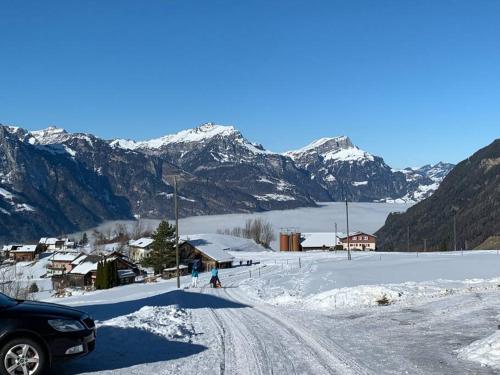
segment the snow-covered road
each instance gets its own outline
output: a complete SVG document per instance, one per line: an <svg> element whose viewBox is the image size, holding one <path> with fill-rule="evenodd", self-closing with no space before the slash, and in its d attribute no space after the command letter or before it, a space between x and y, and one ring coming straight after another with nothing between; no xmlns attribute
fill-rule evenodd
<svg viewBox="0 0 500 375"><path fill-rule="evenodd" d="M212 310L213 317L218 327L221 343L221 374L371 374L370 370L361 365L350 355L333 343L327 346L319 338L311 335L300 325L292 324L280 310L266 305L255 305L251 299L245 297L236 286L242 277L238 275L225 280L225 288L219 289L207 288L203 291L225 299L245 304L243 308L236 309ZM274 272L280 269L276 267Z"/></svg>
<svg viewBox="0 0 500 375"><path fill-rule="evenodd" d="M207 288L208 275L202 275L200 281L203 287L176 291L173 280L151 285L135 285L66 299L65 303L83 308L99 320L98 345L95 353L76 362L54 368L55 374L189 374L193 373L238 375L276 374L496 374L500 370L469 361L459 352L472 343L495 333L500 312L500 255L485 253L452 254L423 254L419 258L411 254L355 254L353 262L346 262L342 253L274 254L267 253L255 255L262 264L220 271L224 289ZM390 306L380 306L373 302L383 295L389 296ZM182 281L186 286L190 280L186 278Z"/></svg>

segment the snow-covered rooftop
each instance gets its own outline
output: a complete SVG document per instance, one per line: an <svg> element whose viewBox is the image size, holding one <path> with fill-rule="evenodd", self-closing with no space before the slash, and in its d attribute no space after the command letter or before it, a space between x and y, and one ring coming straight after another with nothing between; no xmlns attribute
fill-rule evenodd
<svg viewBox="0 0 500 375"><path fill-rule="evenodd" d="M71 263L71 264L76 266L77 265L81 263L86 257L87 256L83 253L80 253Z"/></svg>
<svg viewBox="0 0 500 375"><path fill-rule="evenodd" d="M252 240L228 235L218 234L193 234L195 235L183 236L181 240L188 242L194 247L201 251L211 258L217 261L231 261L235 258L228 252L242 251L249 252L266 251L266 249L256 243Z"/></svg>
<svg viewBox="0 0 500 375"><path fill-rule="evenodd" d="M349 236L362 235L369 235L373 237L377 237L375 235L368 233L360 231L353 231L355 232L350 232ZM341 237L339 234L339 239L344 240L342 239L347 239L347 235L346 237L344 233Z"/></svg>
<svg viewBox="0 0 500 375"><path fill-rule="evenodd" d="M57 252L49 259L52 261L71 262L80 257L81 255L80 253L76 252Z"/></svg>
<svg viewBox="0 0 500 375"><path fill-rule="evenodd" d="M17 252L35 252L36 250L37 245L24 245L21 247L15 250L10 251L14 253Z"/></svg>
<svg viewBox="0 0 500 375"><path fill-rule="evenodd" d="M74 269L69 272L72 274L78 274L85 275L90 272L92 271L96 271L97 269L98 262L96 261L90 260L86 260L81 263L81 264L77 265Z"/></svg>
<svg viewBox="0 0 500 375"><path fill-rule="evenodd" d="M13 250L22 246L21 244L8 244L10 245L5 245L2 247L2 251L9 251Z"/></svg>
<svg viewBox="0 0 500 375"><path fill-rule="evenodd" d="M147 237L143 237L143 238L129 242L129 246L137 247L141 248L145 248L151 245L154 241L152 238Z"/></svg>
<svg viewBox="0 0 500 375"><path fill-rule="evenodd" d="M130 269L121 269L117 271L118 273L118 277L120 278L135 277L136 275L134 271Z"/></svg>
<svg viewBox="0 0 500 375"><path fill-rule="evenodd" d="M335 232L311 232L309 233L302 233L301 235L303 239L302 244L301 242L302 247L308 248L312 248L333 247L338 243L338 239L344 236L345 234L341 232L337 232L337 241L335 238Z"/></svg>
<svg viewBox="0 0 500 375"><path fill-rule="evenodd" d="M67 244L70 243L68 239L69 238L64 238L58 239L60 238L54 238L42 237L39 242L41 244L50 245L54 245L58 242L63 242Z"/></svg>

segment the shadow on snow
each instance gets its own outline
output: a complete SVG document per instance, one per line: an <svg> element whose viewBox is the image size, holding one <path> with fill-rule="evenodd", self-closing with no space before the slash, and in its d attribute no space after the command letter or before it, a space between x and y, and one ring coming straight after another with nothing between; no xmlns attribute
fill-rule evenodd
<svg viewBox="0 0 500 375"><path fill-rule="evenodd" d="M97 343L95 351L88 356L75 361L61 364L55 364L51 374L77 374L87 372L116 370L143 364L148 364L182 358L197 354L207 349L205 346L179 341L171 341L164 337L139 329L104 326L97 329ZM162 306L177 305L181 308L190 309L210 308L214 309L233 308L242 308L247 306L212 295L180 291L173 291L164 294L137 300L99 305L85 306L79 306L78 309L88 312L98 321L103 321L135 312L145 306Z"/></svg>

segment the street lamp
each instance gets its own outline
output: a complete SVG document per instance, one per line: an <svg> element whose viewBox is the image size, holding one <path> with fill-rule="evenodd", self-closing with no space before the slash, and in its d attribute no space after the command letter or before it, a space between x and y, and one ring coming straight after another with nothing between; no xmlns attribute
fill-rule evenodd
<svg viewBox="0 0 500 375"><path fill-rule="evenodd" d="M179 234L178 215L179 217L178 210L178 206L177 185L177 176L174 176L174 185L175 207L175 212L176 234L176 270L177 284L177 288L180 288L180 265L179 244Z"/></svg>
<svg viewBox="0 0 500 375"><path fill-rule="evenodd" d="M456 224L456 209L454 212L453 219L453 223L454 241L454 251L457 251L457 241Z"/></svg>
<svg viewBox="0 0 500 375"><path fill-rule="evenodd" d="M348 204L347 195L345 200L346 206L346 218L347 236L347 244L348 256L348 260L351 260L350 243L349 224L349 219Z"/></svg>
<svg viewBox="0 0 500 375"><path fill-rule="evenodd" d="M173 176L174 182L174 207L175 221L176 235L175 233L176 241L176 270L177 288L180 288L180 265L179 242L179 230L178 219L179 213L177 187L177 179L179 175L171 175L172 178Z"/></svg>

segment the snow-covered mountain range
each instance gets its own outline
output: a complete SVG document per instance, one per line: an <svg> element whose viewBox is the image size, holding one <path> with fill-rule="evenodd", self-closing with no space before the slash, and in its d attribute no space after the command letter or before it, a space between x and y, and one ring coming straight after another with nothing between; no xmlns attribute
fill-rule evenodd
<svg viewBox="0 0 500 375"><path fill-rule="evenodd" d="M173 216L173 175L178 176L182 216L192 215L258 211L313 206L319 201L340 200L346 198L355 201L417 201L431 194L453 165L442 163L417 169L393 170L381 158L359 149L347 137L323 138L301 149L281 154L266 150L262 145L250 142L235 127L209 124L148 141L135 141L119 139L105 140L91 134L73 133L53 127L38 131L28 131L17 127L0 126L0 223L3 227L0 240L9 239L14 232L35 237L41 234L54 234L82 229L110 219L128 218L134 215L156 218Z"/></svg>
<svg viewBox="0 0 500 375"><path fill-rule="evenodd" d="M311 179L316 181L328 191L333 200L341 200L347 197L349 200L364 201L414 203L432 194L449 171L453 168L453 164L441 163L432 166L428 165L421 168L409 168L399 171L388 166L381 157L375 156L356 147L349 138L344 136L329 138L322 138L298 150L286 152L285 154L294 160L297 165L310 173Z"/></svg>

